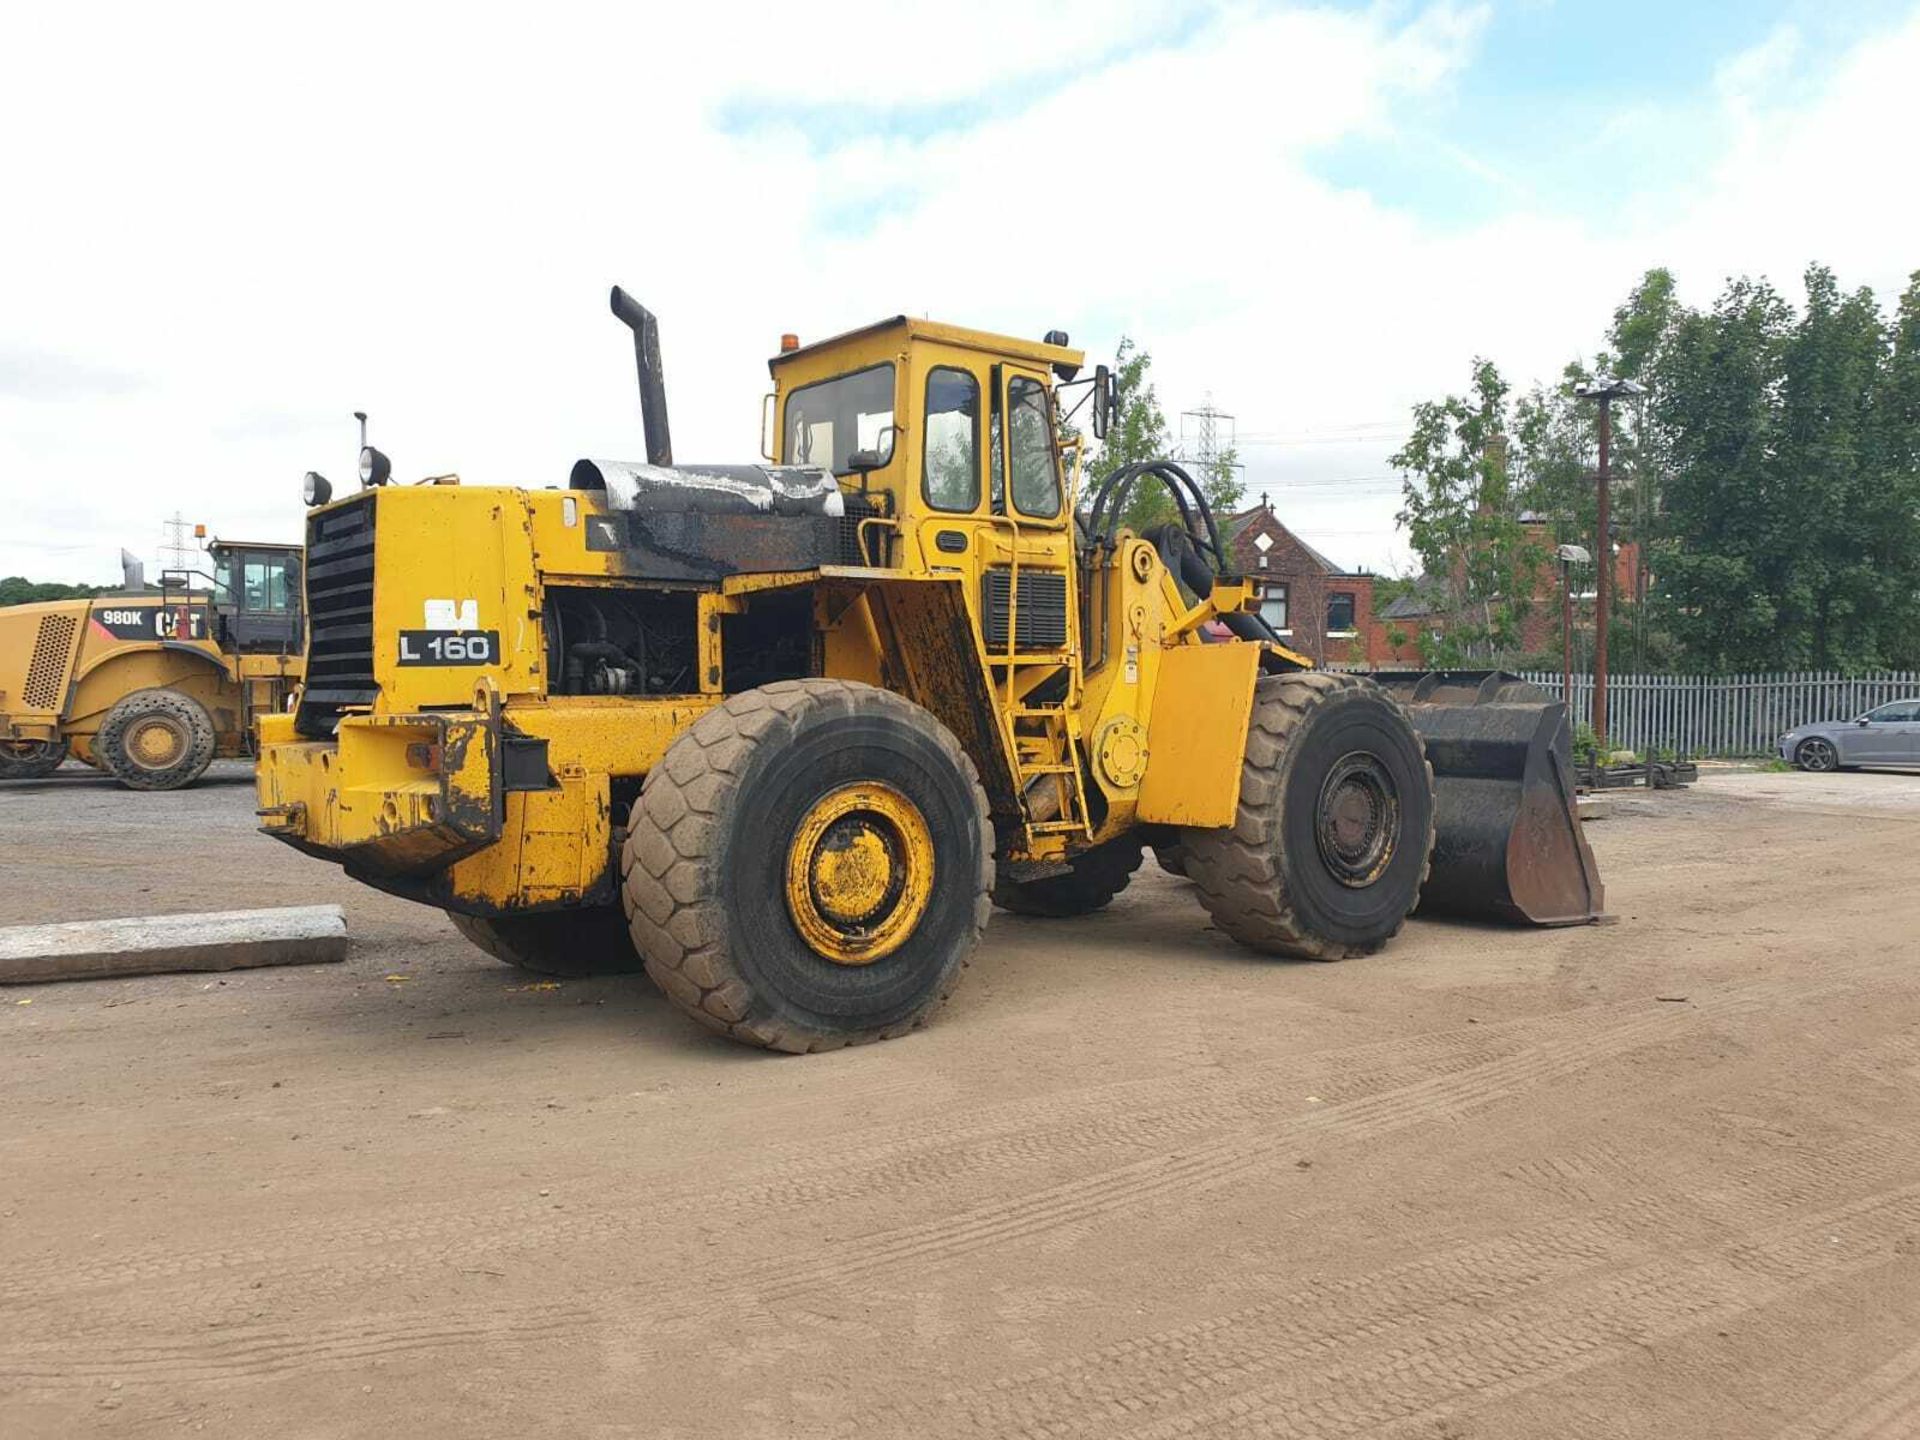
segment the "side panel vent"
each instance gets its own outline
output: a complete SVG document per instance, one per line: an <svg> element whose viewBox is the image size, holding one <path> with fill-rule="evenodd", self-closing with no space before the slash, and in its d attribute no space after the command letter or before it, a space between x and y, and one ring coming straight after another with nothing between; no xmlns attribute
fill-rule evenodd
<svg viewBox="0 0 1920 1440"><path fill-rule="evenodd" d="M1065 647L1067 636L1067 588L1065 574L1055 571L1022 568L1019 576L1015 645L1018 650L1057 650ZM982 578L982 606L983 636L989 653L1006 650L1011 574L1005 567L987 570Z"/></svg>
<svg viewBox="0 0 1920 1440"><path fill-rule="evenodd" d="M22 696L27 707L38 710L60 710L68 660L78 621L73 613L42 616L36 638Z"/></svg>

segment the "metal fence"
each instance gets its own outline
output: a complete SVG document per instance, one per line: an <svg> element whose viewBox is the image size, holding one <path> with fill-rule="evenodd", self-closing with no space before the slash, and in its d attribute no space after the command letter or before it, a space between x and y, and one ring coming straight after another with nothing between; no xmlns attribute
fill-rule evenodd
<svg viewBox="0 0 1920 1440"><path fill-rule="evenodd" d="M1859 677L1831 673L1803 673L1708 676L1653 674L1608 677L1609 741L1613 747L1648 754L1669 750L1682 757L1732 757L1771 754L1781 733L1811 721L1848 719L1891 700L1920 698L1920 672L1883 672ZM1571 708L1577 724L1591 723L1592 676L1574 674ZM1561 672L1527 672L1525 677L1559 696L1563 681Z"/></svg>

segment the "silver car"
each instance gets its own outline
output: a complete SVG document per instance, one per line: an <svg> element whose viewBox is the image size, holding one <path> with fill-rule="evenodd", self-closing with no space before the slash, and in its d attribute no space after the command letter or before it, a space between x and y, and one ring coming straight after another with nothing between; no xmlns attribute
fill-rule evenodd
<svg viewBox="0 0 1920 1440"><path fill-rule="evenodd" d="M1826 722L1798 727L1781 737L1779 744L1781 758L1806 771L1825 772L1867 765L1920 766L1920 700L1904 700L1882 705L1849 721Z"/></svg>

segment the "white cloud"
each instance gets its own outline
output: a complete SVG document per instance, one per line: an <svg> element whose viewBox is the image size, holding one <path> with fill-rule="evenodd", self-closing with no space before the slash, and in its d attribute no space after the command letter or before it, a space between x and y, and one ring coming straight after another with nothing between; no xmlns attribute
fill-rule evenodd
<svg viewBox="0 0 1920 1440"><path fill-rule="evenodd" d="M1472 63L1486 8L1443 4L1371 11L996 1L955 10L902 6L516 8L339 5L294 16L267 8L40 7L14 15L0 68L0 191L14 202L0 237L0 379L29 357L33 385L0 387L0 573L111 578L122 541L150 549L174 506L229 533L298 535L297 477L310 465L349 481L356 407L404 476L456 469L472 482L558 484L576 455L639 449L628 344L603 302L619 281L661 313L677 453L695 459L753 455L767 353L784 329L818 337L901 309L1028 335L1059 325L1101 353L1128 331L1152 345L1162 398L1176 411L1209 392L1249 430L1284 431L1401 418L1412 401L1462 383L1471 354L1491 353L1521 377L1553 374L1648 264L1671 263L1706 293L1726 271L1764 269L1784 280L1811 257L1830 259L1850 282L1894 283L1909 264L1915 202L1870 142L1904 135L1902 79L1920 65L1920 23L1861 47L1822 89L1789 107L1770 99L1791 42L1722 68L1725 158L1686 195L1649 197L1631 184L1577 215L1513 206L1485 224L1442 226L1314 172L1315 152L1340 140L1389 137ZM1392 564L1392 489L1324 483L1383 474L1387 443L1249 451L1251 489L1270 489L1311 538L1349 563Z"/></svg>

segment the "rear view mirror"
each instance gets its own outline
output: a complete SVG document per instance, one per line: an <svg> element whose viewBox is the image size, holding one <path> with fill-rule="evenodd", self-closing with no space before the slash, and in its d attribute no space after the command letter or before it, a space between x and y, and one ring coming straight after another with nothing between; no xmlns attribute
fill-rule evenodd
<svg viewBox="0 0 1920 1440"><path fill-rule="evenodd" d="M1104 440L1117 412L1117 387L1114 374L1104 365L1098 365L1095 370L1093 407L1091 418L1092 431L1096 439Z"/></svg>
<svg viewBox="0 0 1920 1440"><path fill-rule="evenodd" d="M847 456L846 466L849 471L862 474L885 467L893 461L896 439L902 428L896 424L890 423L882 428L871 447L855 449Z"/></svg>

